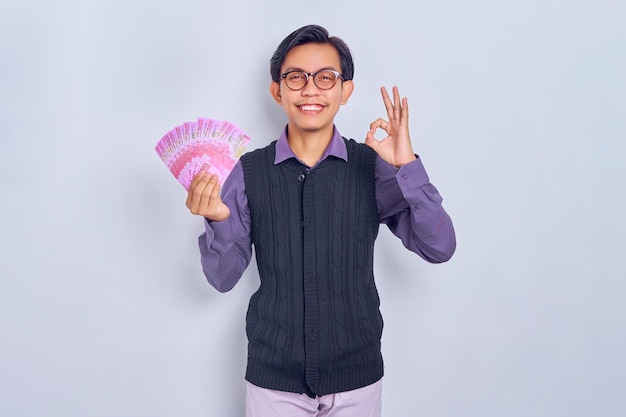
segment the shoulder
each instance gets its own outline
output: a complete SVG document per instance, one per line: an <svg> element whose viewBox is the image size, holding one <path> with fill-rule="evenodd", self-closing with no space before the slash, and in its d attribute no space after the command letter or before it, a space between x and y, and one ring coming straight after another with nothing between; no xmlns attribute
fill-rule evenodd
<svg viewBox="0 0 626 417"><path fill-rule="evenodd" d="M276 139L266 146L248 151L242 155L242 158L247 157L251 155L256 155L264 153L269 152L275 151L276 143Z"/></svg>
<svg viewBox="0 0 626 417"><path fill-rule="evenodd" d="M353 139L348 139L344 137L344 142L345 140L348 156L348 161L358 161L359 164L365 164L373 168L374 168L378 156L374 150L369 146L364 143L358 142Z"/></svg>
<svg viewBox="0 0 626 417"><path fill-rule="evenodd" d="M268 145L264 147L255 149L247 152L242 155L240 159L243 164L245 164L255 159L259 159L264 157L275 155L275 147L277 141L275 140Z"/></svg>
<svg viewBox="0 0 626 417"><path fill-rule="evenodd" d="M360 152L371 155L376 155L375 151L371 147L364 143L358 142L355 139L343 137L344 142L345 142L348 153L355 152Z"/></svg>

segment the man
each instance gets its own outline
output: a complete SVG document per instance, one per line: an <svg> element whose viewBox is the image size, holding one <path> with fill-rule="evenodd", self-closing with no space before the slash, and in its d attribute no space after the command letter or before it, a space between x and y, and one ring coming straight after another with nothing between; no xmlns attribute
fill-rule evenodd
<svg viewBox="0 0 626 417"><path fill-rule="evenodd" d="M248 345L246 412L247 417L302 416L380 416L383 367L381 352L382 320L373 273L373 247L380 223L386 224L407 248L431 263L446 262L452 255L456 246L453 224L441 205L442 200L412 148L408 126L408 104L394 86L392 100L385 88L380 89L389 120L379 119L371 124L364 144L343 138L333 123L340 106L347 103L353 91L353 61L347 45L321 27L312 25L298 29L283 40L270 61L272 98L285 110L288 121L282 135L268 146L243 155L221 190L216 177L203 172L192 181L186 203L191 212L205 217L205 231L199 238L202 268L210 284L223 293L235 285L250 262L254 244L261 283L257 292L251 297L246 322ZM382 141L373 137L378 128L388 134Z"/></svg>

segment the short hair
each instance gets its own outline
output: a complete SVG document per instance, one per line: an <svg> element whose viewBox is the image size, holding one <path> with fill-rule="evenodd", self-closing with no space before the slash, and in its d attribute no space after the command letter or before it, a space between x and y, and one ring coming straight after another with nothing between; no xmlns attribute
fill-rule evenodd
<svg viewBox="0 0 626 417"><path fill-rule="evenodd" d="M344 80L352 80L354 73L354 65L351 53L345 42L339 38L330 36L327 30L323 27L316 25L307 25L296 30L286 37L280 44L270 60L270 73L273 81L280 82L280 73L282 65L289 51L297 46L309 43L330 44L335 47L340 57L341 71Z"/></svg>

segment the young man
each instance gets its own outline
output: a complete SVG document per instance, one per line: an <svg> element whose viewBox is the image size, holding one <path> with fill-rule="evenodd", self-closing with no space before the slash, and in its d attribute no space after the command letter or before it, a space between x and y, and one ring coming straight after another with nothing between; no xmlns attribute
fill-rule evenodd
<svg viewBox="0 0 626 417"><path fill-rule="evenodd" d="M191 212L205 217L205 231L199 238L202 268L210 284L223 293L233 288L248 265L254 244L261 284L249 303L246 327L248 346L246 413L247 417L302 416L380 416L383 363L381 352L382 320L373 273L373 247L380 223L386 224L407 248L431 263L448 261L456 247L453 224L441 205L442 200L415 154L409 136L407 98L401 100L397 88L393 88L393 100L384 88L380 89L389 120L378 119L371 124L364 144L343 138L333 123L340 106L347 103L354 89L352 55L343 40L328 36L327 29L312 25L298 29L282 41L272 58L270 93L287 114L287 125L277 141L243 156L221 189L216 177L202 172L192 181L186 203ZM374 136L377 129L385 130L387 137L378 141Z"/></svg>

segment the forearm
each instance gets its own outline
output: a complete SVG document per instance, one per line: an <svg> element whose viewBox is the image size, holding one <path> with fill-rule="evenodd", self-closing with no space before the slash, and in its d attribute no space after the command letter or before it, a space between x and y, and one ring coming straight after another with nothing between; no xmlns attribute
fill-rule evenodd
<svg viewBox="0 0 626 417"><path fill-rule="evenodd" d="M386 198L380 222L387 224L391 231L402 240L404 246L424 259L433 263L440 263L449 260L454 253L456 246L455 231L451 220L442 205L442 199L437 189L431 183L419 159L396 170L394 178L387 177L379 186L387 187Z"/></svg>
<svg viewBox="0 0 626 417"><path fill-rule="evenodd" d="M454 253L456 248L456 241L454 228L450 218L441 205L441 198L435 187L431 183L415 189L409 190L403 193L408 204L408 210L395 218L396 224L387 224L393 232L400 237L406 247L428 261L434 263L439 263L448 261Z"/></svg>
<svg viewBox="0 0 626 417"><path fill-rule="evenodd" d="M250 261L252 254L250 231L250 217L244 185L242 166L238 162L226 181L222 190L222 198L230 213L227 219L219 222L204 219L205 232L201 234L198 241L200 250L202 269L209 283L219 291L224 292L231 290L241 277Z"/></svg>
<svg viewBox="0 0 626 417"><path fill-rule="evenodd" d="M226 292L232 289L239 280L249 263L252 255L251 245L247 236L235 237L232 228L232 224L227 220L223 222L210 222L205 219L205 232L200 235L198 240L201 257L201 261L202 269L207 280L210 284L220 292Z"/></svg>

